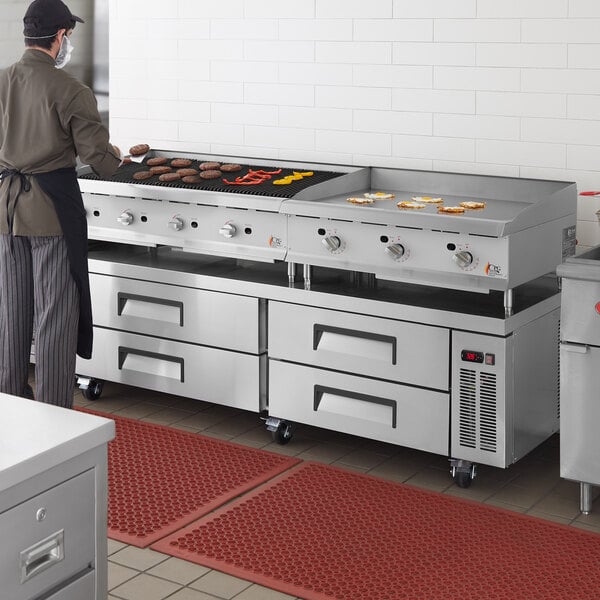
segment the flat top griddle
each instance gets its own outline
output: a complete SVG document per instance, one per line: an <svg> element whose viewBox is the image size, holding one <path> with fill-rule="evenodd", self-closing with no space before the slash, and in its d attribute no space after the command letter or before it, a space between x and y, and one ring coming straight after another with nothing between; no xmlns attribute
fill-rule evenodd
<svg viewBox="0 0 600 600"><path fill-rule="evenodd" d="M141 163L131 163L122 165L111 178L102 178L94 173L79 175L80 179L99 181L105 181L157 187L201 190L210 192L229 193L274 197L283 199L292 198L299 192L309 187L344 175L340 172L312 170L313 175L284 185L274 185L273 181L292 174L296 171L308 171L308 169L281 168L281 173L272 175L270 179L258 185L231 185L224 183L223 178L233 182L237 176L242 177L251 170L275 171L280 168L268 165L243 165L240 171L227 173L223 171L223 175L220 179L205 180L192 184L185 183L181 180L173 182L164 182L159 180L159 174L144 180L133 180L134 173L151 169L147 164L148 157ZM199 170L199 164L207 161L206 157L199 160L189 158L193 163L187 168ZM169 158L166 164L168 166L173 159ZM174 166L173 171L178 170Z"/></svg>

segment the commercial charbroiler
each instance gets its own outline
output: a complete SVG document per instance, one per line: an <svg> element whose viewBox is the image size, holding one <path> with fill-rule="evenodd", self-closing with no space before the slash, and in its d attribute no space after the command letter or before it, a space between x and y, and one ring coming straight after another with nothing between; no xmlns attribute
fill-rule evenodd
<svg viewBox="0 0 600 600"><path fill-rule="evenodd" d="M507 468L558 429L558 318L560 299L555 278L546 276L574 249L576 191L573 183L379 168L367 168L155 151L147 156L186 157L196 166L203 161L234 162L243 166L238 178L252 170L274 173L259 185L231 186L232 175L196 185L134 180L131 175L145 165L128 165L109 181L102 181L84 168L79 172L91 239L111 242L89 253L96 332L95 357L77 364L85 386L95 379L111 380L263 413L277 442L289 442L296 423L304 423L449 456L458 485L469 485L477 463ZM478 206L446 214L439 208ZM290 182L276 185L273 181L290 176Z"/></svg>

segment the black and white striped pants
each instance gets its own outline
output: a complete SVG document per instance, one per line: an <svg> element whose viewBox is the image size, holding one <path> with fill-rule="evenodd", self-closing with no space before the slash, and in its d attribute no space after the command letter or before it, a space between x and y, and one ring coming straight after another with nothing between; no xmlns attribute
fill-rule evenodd
<svg viewBox="0 0 600 600"><path fill-rule="evenodd" d="M26 396L32 336L35 331L35 366L36 400L66 407L72 407L79 312L79 293L70 271L66 245L63 236L28 237L0 235L0 391L19 396Z"/></svg>

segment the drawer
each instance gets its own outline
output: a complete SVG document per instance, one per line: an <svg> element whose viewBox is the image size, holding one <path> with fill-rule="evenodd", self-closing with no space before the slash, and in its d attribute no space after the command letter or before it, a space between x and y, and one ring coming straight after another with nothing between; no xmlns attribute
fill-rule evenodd
<svg viewBox="0 0 600 600"><path fill-rule="evenodd" d="M96 572L92 571L56 592L46 599L49 600L92 600L96 597L95 582Z"/></svg>
<svg viewBox="0 0 600 600"><path fill-rule="evenodd" d="M569 342L588 343L594 345L600 345L600 314L596 309L596 305L600 300L600 282L594 281L574 279L563 277L562 281L561 304L561 339Z"/></svg>
<svg viewBox="0 0 600 600"><path fill-rule="evenodd" d="M449 389L449 331L442 328L344 312L276 302L269 302L269 357L401 382L445 391Z"/></svg>
<svg viewBox="0 0 600 600"><path fill-rule="evenodd" d="M155 336L252 353L264 352L265 324L261 315L263 304L256 298L117 277L95 274L90 274L90 285L95 325Z"/></svg>
<svg viewBox="0 0 600 600"><path fill-rule="evenodd" d="M449 394L428 390L277 361L269 360L269 412L271 416L444 455L448 455L449 443Z"/></svg>
<svg viewBox="0 0 600 600"><path fill-rule="evenodd" d="M266 362L265 355L252 355L188 344L95 327L93 354L90 360L77 359L77 370L78 374L197 399L256 412L260 411L260 397Z"/></svg>
<svg viewBox="0 0 600 600"><path fill-rule="evenodd" d="M93 470L89 470L34 497L0 514L0 581L2 585L1 597L13 600L28 600L56 586L93 565L95 560L95 482Z"/></svg>

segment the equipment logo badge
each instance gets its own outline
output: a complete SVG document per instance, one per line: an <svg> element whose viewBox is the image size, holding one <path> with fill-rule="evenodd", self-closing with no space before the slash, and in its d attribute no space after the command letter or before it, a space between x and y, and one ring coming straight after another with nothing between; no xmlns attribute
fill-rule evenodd
<svg viewBox="0 0 600 600"><path fill-rule="evenodd" d="M493 277L495 276L499 276L502 274L502 270L500 266L488 262L486 265L484 270L486 275Z"/></svg>
<svg viewBox="0 0 600 600"><path fill-rule="evenodd" d="M273 248L279 248L283 246L283 242L281 238L277 237L278 236L271 235L268 241L268 245Z"/></svg>

